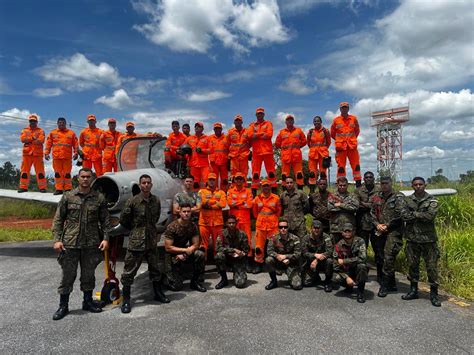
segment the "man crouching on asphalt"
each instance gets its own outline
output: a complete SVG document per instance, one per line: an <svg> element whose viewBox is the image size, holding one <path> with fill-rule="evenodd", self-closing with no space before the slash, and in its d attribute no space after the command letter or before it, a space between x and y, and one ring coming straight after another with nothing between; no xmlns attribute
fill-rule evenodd
<svg viewBox="0 0 474 355"><path fill-rule="evenodd" d="M62 278L58 291L60 295L60 306L53 316L53 320L59 320L65 317L69 312L68 306L70 293L72 292L77 273L77 269L79 262L81 268L80 287L84 294L82 309L90 312L97 313L102 311L101 307L93 302L92 293L95 286L95 269L102 259L101 252L108 249L108 235L110 228L110 223L106 200L104 196L98 192L91 189L93 178L92 171L88 168L82 168L78 175L78 188L64 194L58 205L54 219L52 229L54 240L53 249L59 253L58 261L62 269Z"/></svg>

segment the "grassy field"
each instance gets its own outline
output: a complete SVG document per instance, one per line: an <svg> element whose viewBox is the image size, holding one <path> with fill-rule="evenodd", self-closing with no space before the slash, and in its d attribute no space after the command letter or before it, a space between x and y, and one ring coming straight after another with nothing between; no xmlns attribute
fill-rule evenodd
<svg viewBox="0 0 474 355"><path fill-rule="evenodd" d="M0 228L0 242L10 242L27 241L44 240L48 240L52 239L51 229L36 228L30 229L20 229L22 230L11 228Z"/></svg>

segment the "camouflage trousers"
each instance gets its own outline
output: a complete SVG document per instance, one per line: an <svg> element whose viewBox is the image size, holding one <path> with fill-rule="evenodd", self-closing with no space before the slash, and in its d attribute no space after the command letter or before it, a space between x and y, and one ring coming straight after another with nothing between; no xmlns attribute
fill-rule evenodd
<svg viewBox="0 0 474 355"><path fill-rule="evenodd" d="M384 254L383 273L386 276L390 278L395 278L395 264L396 258L403 246L403 242L401 237L397 235L391 235L389 234L386 239L384 250Z"/></svg>
<svg viewBox="0 0 474 355"><path fill-rule="evenodd" d="M62 269L62 276L58 292L60 294L70 294L73 289L73 285L77 275L78 264L80 264L81 273L80 280L80 287L81 291L92 291L95 286L95 270L97 266L103 259L102 252L97 248L84 248L82 249L67 249L60 254L58 261Z"/></svg>
<svg viewBox="0 0 474 355"><path fill-rule="evenodd" d="M302 286L301 271L301 267L298 260L297 262L293 261L288 265L286 265L275 258L270 256L268 256L265 260L266 265L269 273L274 272L280 273L284 271L288 278L291 287L293 288L300 289Z"/></svg>
<svg viewBox="0 0 474 355"><path fill-rule="evenodd" d="M364 286L367 280L368 276L368 268L366 264L361 263L350 267L342 272L338 272L339 276L343 279L343 285L346 286L346 278L349 277L354 280L357 284L359 286Z"/></svg>
<svg viewBox="0 0 474 355"><path fill-rule="evenodd" d="M323 260L318 260L317 265L315 270L311 269L310 266L313 260L307 260L303 266L303 270L302 274L303 284L306 288L312 285L317 281L321 281L319 276L320 272L324 272L325 276L324 284L329 284L332 282L333 272L333 259L325 259Z"/></svg>
<svg viewBox="0 0 474 355"><path fill-rule="evenodd" d="M121 277L121 281L124 286L131 286L138 271L144 259L147 261L148 267L149 277L151 281L161 281L161 274L159 269L159 265L158 252L157 247L152 249L148 249L144 251L135 251L127 250L124 261L124 269Z"/></svg>
<svg viewBox="0 0 474 355"><path fill-rule="evenodd" d="M436 242L428 243L417 243L408 241L406 245L405 251L409 267L408 276L409 280L413 282L418 282L420 277L419 273L420 257L423 257L425 263L428 279L431 286L438 286L438 273L437 264L440 253Z"/></svg>
<svg viewBox="0 0 474 355"><path fill-rule="evenodd" d="M384 251L387 239L387 235L379 235L373 232L370 236L370 241L374 252L374 256L375 262L377 266L385 264L384 263Z"/></svg>
<svg viewBox="0 0 474 355"><path fill-rule="evenodd" d="M364 240L367 249L369 242L370 241L371 241L373 236L375 232L374 230L369 230L359 229L357 232L357 236L358 236Z"/></svg>
<svg viewBox="0 0 474 355"><path fill-rule="evenodd" d="M236 288L241 288L245 287L247 280L246 265L247 263L246 256L239 258L234 258L230 256L223 253L217 253L214 259L219 273L226 272L230 269L233 273L233 277Z"/></svg>
<svg viewBox="0 0 474 355"><path fill-rule="evenodd" d="M183 287L183 282L185 278L185 272L184 267L187 265L192 265L193 273L193 279L198 279L200 275L204 272L205 262L205 256L204 252L200 250L196 250L193 254L188 256L186 260L182 261L177 260L176 255L168 253L165 253L164 271L166 278L166 282L169 287L174 290L181 290Z"/></svg>
<svg viewBox="0 0 474 355"><path fill-rule="evenodd" d="M302 222L298 224L297 222L294 228L289 228L289 233L291 233L297 236L300 240L308 233L305 225L305 221L303 220Z"/></svg>

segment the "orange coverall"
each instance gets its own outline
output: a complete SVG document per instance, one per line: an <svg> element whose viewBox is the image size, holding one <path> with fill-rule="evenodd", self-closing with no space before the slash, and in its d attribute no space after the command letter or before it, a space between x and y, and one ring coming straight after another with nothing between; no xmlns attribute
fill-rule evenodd
<svg viewBox="0 0 474 355"><path fill-rule="evenodd" d="M217 189L211 190L207 188L204 188L198 191L198 201L201 207L199 218L199 226L201 241L201 245L205 250L206 256L208 248L210 235L213 239L214 256L216 253L216 244L217 238L222 236L223 226L224 225L222 209L226 207L226 194L224 191Z"/></svg>
<svg viewBox="0 0 474 355"><path fill-rule="evenodd" d="M228 131L226 138L229 146L229 152L228 156L230 160L230 167L231 177L235 176L236 173L240 172L246 176L248 175L248 158L250 150L249 146L246 142L244 138L245 133L246 129L243 128L239 131L234 127Z"/></svg>
<svg viewBox="0 0 474 355"><path fill-rule="evenodd" d="M331 126L331 136L335 141L335 145L336 153L335 157L338 168L337 173L337 177L346 176L346 158L348 158L352 169L354 181L361 181L360 162L359 153L357 149L357 138L360 131L357 117L349 114L346 119L342 116L335 117Z"/></svg>
<svg viewBox="0 0 474 355"><path fill-rule="evenodd" d="M33 164L35 170L38 187L40 189L46 189L47 186L43 158L43 145L45 138L44 130L38 127L35 128L27 127L21 130L20 139L23 144L22 162L21 167L20 183L19 185L20 189L28 189L30 172Z"/></svg>
<svg viewBox="0 0 474 355"><path fill-rule="evenodd" d="M119 151L121 146L124 141L130 138L138 137L138 134L134 132L134 133L130 134L126 132L120 135L118 139L115 152L117 164L121 163L122 170L125 171L137 168L137 150L127 149L126 154L122 157L121 162L119 160L121 157L118 156Z"/></svg>
<svg viewBox="0 0 474 355"><path fill-rule="evenodd" d="M283 128L279 133L276 139L275 144L276 147L281 149L282 173L282 180L285 180L290 174L291 168L293 168L297 185L304 186L304 178L302 166L302 155L301 148L306 145L306 138L302 130L295 126L291 131L287 128Z"/></svg>
<svg viewBox="0 0 474 355"><path fill-rule="evenodd" d="M322 126L319 130L313 128L308 131L307 139L307 143L309 147L308 164L309 172L310 170L309 183L311 185L316 185L319 174L326 173L326 169L322 167L323 158L329 156L329 147L331 143L331 138L329 130Z"/></svg>
<svg viewBox="0 0 474 355"><path fill-rule="evenodd" d="M177 149L183 144L187 138L187 137L184 133L180 132L176 134L172 131L168 136L168 137L165 144L166 147L164 153L166 162L172 162L170 161L181 159L181 157L176 154Z"/></svg>
<svg viewBox="0 0 474 355"><path fill-rule="evenodd" d="M229 148L228 141L223 133L219 138L214 134L209 137L209 141L210 153L209 158L212 172L217 175L217 180L219 183L219 188L226 191L228 186L228 171L227 166L228 160Z"/></svg>
<svg viewBox="0 0 474 355"><path fill-rule="evenodd" d="M55 189L58 190L67 191L72 189L71 173L72 165L72 154L78 154L78 140L73 130L67 129L63 130L59 129L54 129L49 134L46 140L44 154L48 155L52 152L52 161L53 169L55 173L54 177L55 181Z"/></svg>
<svg viewBox="0 0 474 355"><path fill-rule="evenodd" d="M253 200L253 214L256 219L255 256L255 261L258 263L264 263L265 245L265 241L278 232L278 221L281 214L280 198L275 194L271 193L266 197L262 192Z"/></svg>
<svg viewBox="0 0 474 355"><path fill-rule="evenodd" d="M209 173L209 161L208 157L210 152L209 145L209 140L207 136L203 134L199 137L192 135L186 138L185 143L191 146L193 153L189 158L190 174L195 178L194 188L197 189L200 187L204 187L207 177ZM201 153L196 151L197 147L201 149Z"/></svg>
<svg viewBox="0 0 474 355"><path fill-rule="evenodd" d="M229 214L236 216L237 220L237 227L242 230L246 233L248 237L248 241L250 249L248 255L251 256L252 254L252 245L251 222L251 215L250 215L253 204L253 197L251 192L249 188L244 187L239 190L238 191L237 186L232 186L227 192L227 202L230 208Z"/></svg>
<svg viewBox="0 0 474 355"><path fill-rule="evenodd" d="M116 153L117 145L118 141L121 135L121 133L117 131L113 131L107 130L108 131L103 131L100 137L100 149L102 150L103 154L102 160L103 164L103 172L118 172L117 165L117 161L115 151Z"/></svg>
<svg viewBox="0 0 474 355"><path fill-rule="evenodd" d="M79 145L81 146L83 153L83 167L92 169L93 165L97 176L102 176L102 152L100 146L100 137L103 131L97 127L93 129L89 128L83 129L80 134L79 141Z"/></svg>
<svg viewBox="0 0 474 355"><path fill-rule="evenodd" d="M274 153L272 144L273 128L272 122L265 120L260 123L256 121L251 123L247 129L245 135L245 139L252 148L252 182L251 187L255 189L260 188L260 176L262 161L265 165L265 168L268 174L268 179L272 187L277 187L276 180Z"/></svg>

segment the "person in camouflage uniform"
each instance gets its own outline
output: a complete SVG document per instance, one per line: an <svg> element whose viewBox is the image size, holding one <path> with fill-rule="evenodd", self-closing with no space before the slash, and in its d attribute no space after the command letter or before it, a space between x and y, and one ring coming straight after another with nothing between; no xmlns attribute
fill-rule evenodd
<svg viewBox="0 0 474 355"><path fill-rule="evenodd" d="M158 252L158 244L160 237L156 228L156 224L160 218L161 208L161 204L159 199L150 192L153 186L151 176L144 174L139 177L139 185L141 192L128 200L120 216L120 224L130 231L128 246L124 261L124 269L122 273L121 280L123 287L123 300L121 308L122 313L131 313L131 286L143 260L146 260L148 265L149 277L152 282L155 299L163 303L169 303L170 301L164 294L161 287L161 274L159 269Z"/></svg>
<svg viewBox="0 0 474 355"><path fill-rule="evenodd" d="M389 291L397 291L395 276L395 263L396 257L401 249L403 244L403 236L404 224L401 218L401 214L404 204L404 195L398 192L393 191L391 177L387 176L380 178L381 191L371 197L371 211L370 213L373 225L376 230L374 234L371 238L372 247L374 251L377 268L377 277L380 278L380 288L378 294L379 297L385 297ZM382 269L382 275L379 274Z"/></svg>
<svg viewBox="0 0 474 355"><path fill-rule="evenodd" d="M342 226L347 223L355 225L355 214L359 206L358 200L356 196L348 192L348 180L344 177L339 177L336 182L337 184L337 191L328 197L328 211L331 213L330 230L334 245L342 238Z"/></svg>
<svg viewBox="0 0 474 355"><path fill-rule="evenodd" d="M301 238L308 233L305 224L305 214L308 209L308 196L301 190L296 190L293 178L289 177L285 179L286 191L283 192L280 197L280 202L282 207L283 217L289 221L289 233L293 234Z"/></svg>
<svg viewBox="0 0 474 355"><path fill-rule="evenodd" d="M366 262L367 256L365 243L363 239L356 236L354 236L354 229L353 225L349 223L345 223L342 227L342 238L334 247L333 259L334 261L334 270L344 282L347 291L352 292L353 287L357 285L357 302L362 303L366 302L364 292L367 279L367 266Z"/></svg>
<svg viewBox="0 0 474 355"><path fill-rule="evenodd" d="M215 258L216 265L221 278L220 282L216 285L215 289L221 289L228 285L227 272L226 274L228 268L232 270L234 274L234 283L237 288L241 288L245 287L247 279L246 266L246 257L249 251L248 237L244 231L237 229L237 218L233 215L229 215L227 222L227 226L224 230L221 237L217 239L217 252Z"/></svg>
<svg viewBox="0 0 474 355"><path fill-rule="evenodd" d="M196 223L198 222L200 209L197 205L198 197L198 193L193 189L194 181L194 177L188 174L183 180L183 191L176 194L173 199L173 213L174 219L179 218L179 205L186 203L192 206L191 210L192 214L191 220Z"/></svg>
<svg viewBox="0 0 474 355"><path fill-rule="evenodd" d="M327 190L328 184L326 179L321 178L317 184L319 190L313 193L309 196L309 209L312 215L314 220L318 220L322 222L323 230L324 233L330 233L330 221L331 215L328 209L328 199L332 194Z"/></svg>
<svg viewBox="0 0 474 355"><path fill-rule="evenodd" d="M323 233L322 223L318 220L314 220L312 224L312 231L303 238L302 243L303 271L303 285L308 287L314 284L320 284L321 280L319 275L320 271L325 273L324 288L326 292L332 292L333 261L332 258L334 249L330 235Z"/></svg>
<svg viewBox="0 0 474 355"><path fill-rule="evenodd" d="M354 193L357 198L359 202L359 208L356 214L356 224L357 236L361 237L365 242L367 248L369 242L374 234L375 230L372 222L370 214L371 206L371 198L381 190L375 185L375 180L374 175L371 171L367 171L364 175L364 182Z"/></svg>
<svg viewBox="0 0 474 355"><path fill-rule="evenodd" d="M200 245L199 231L197 225L191 221L191 205L188 203L182 203L179 209L180 218L170 223L163 234L165 241L164 245L165 249L165 273L169 290L178 291L183 288L183 272L182 267L184 263L191 263L193 266L193 273L190 285L190 288L201 292L206 292L206 288L199 283L199 277L204 272L205 260L205 255L203 251L199 249Z"/></svg>
<svg viewBox="0 0 474 355"><path fill-rule="evenodd" d="M271 281L265 288L267 291L278 287L276 271L285 271L288 277L290 285L294 290L302 290L301 269L301 244L298 237L288 232L289 224L286 219L280 219L278 226L279 232L268 239L266 264L270 275Z"/></svg>
<svg viewBox="0 0 474 355"><path fill-rule="evenodd" d="M411 283L411 290L401 298L405 300L410 300L418 298L418 292L419 270L420 258L423 256L430 285L430 297L432 305L437 307L441 306L438 296L438 273L437 264L440 254L437 242L437 235L435 227L435 219L438 209L438 201L424 190L426 186L425 181L422 177L415 177L412 181L412 186L415 192L406 198L405 206L402 213L402 217L406 224L406 228L405 235L407 240L405 252L409 267L408 276Z"/></svg>
<svg viewBox="0 0 474 355"><path fill-rule="evenodd" d="M108 250L108 234L110 230L110 223L105 196L94 190L90 190L93 177L92 172L89 168L82 168L78 174L78 188L64 194L58 205L53 221L52 230L54 241L53 249L59 253L58 262L62 269L62 277L58 291L60 295L60 302L58 310L53 314L53 320L63 319L69 312L68 306L69 296L73 289L73 285L77 275L78 263L81 269L80 288L85 296L81 309L96 313L103 310L93 302L92 293L95 286L95 269L102 259L101 251Z"/></svg>

